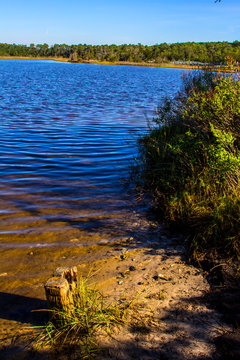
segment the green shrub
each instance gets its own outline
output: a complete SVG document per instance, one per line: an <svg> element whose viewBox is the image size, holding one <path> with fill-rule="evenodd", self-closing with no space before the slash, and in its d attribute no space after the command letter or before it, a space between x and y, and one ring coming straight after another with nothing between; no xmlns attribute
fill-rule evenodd
<svg viewBox="0 0 240 360"><path fill-rule="evenodd" d="M184 76L182 89L174 99L167 99L157 110L157 115L153 122L154 126L147 135L139 139L139 157L136 172L140 180L139 184L154 195L156 204L167 224L187 232L191 241L192 251L203 251L216 249L221 252L227 250L236 254L239 248L240 215L240 179L239 175L240 163L240 82L238 74L227 75L207 72L192 72Z"/></svg>

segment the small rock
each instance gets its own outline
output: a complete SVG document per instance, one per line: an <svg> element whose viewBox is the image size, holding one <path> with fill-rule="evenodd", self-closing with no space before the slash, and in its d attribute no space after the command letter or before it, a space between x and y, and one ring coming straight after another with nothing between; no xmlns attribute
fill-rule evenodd
<svg viewBox="0 0 240 360"><path fill-rule="evenodd" d="M129 269L131 271L135 271L137 269L133 266L130 266Z"/></svg>
<svg viewBox="0 0 240 360"><path fill-rule="evenodd" d="M6 273L0 273L0 277L7 276L9 274L5 272Z"/></svg>
<svg viewBox="0 0 240 360"><path fill-rule="evenodd" d="M98 242L100 243L98 244L103 245L108 243L108 240L107 239L103 239Z"/></svg>
<svg viewBox="0 0 240 360"><path fill-rule="evenodd" d="M118 285L122 285L123 283L123 281L121 279L119 282L118 280Z"/></svg>
<svg viewBox="0 0 240 360"><path fill-rule="evenodd" d="M70 242L74 242L72 243L77 242L80 240L76 238L72 239L71 238Z"/></svg>
<svg viewBox="0 0 240 360"><path fill-rule="evenodd" d="M122 260L126 259L126 258L128 254L128 251L125 247L124 249L123 247L122 252L120 256L121 261Z"/></svg>
<svg viewBox="0 0 240 360"><path fill-rule="evenodd" d="M158 274L154 276L153 279L156 280L160 280L158 279L168 281L170 280L162 274Z"/></svg>

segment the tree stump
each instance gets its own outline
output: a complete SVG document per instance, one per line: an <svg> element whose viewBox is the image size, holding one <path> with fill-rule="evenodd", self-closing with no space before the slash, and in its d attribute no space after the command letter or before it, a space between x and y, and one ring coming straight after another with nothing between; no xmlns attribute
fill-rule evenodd
<svg viewBox="0 0 240 360"><path fill-rule="evenodd" d="M74 290L77 286L77 267L75 266L73 267L60 267L55 270L53 274L53 276L64 278L67 280L71 291L75 291Z"/></svg>
<svg viewBox="0 0 240 360"><path fill-rule="evenodd" d="M65 279L61 277L52 277L46 282L45 286L45 290L48 306L51 309L58 309L60 310L66 308L69 304L71 296L70 291L69 285L66 279Z"/></svg>
<svg viewBox="0 0 240 360"><path fill-rule="evenodd" d="M46 282L45 286L45 291L48 305L49 309L58 311L70 309L73 304L73 292L77 285L77 267L58 267L54 272L53 276ZM57 320L61 317L60 313L53 312L51 316L53 320Z"/></svg>

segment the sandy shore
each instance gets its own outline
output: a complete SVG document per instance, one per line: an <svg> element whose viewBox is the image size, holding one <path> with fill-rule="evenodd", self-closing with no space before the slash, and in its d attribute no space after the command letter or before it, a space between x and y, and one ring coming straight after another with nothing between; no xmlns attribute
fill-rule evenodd
<svg viewBox="0 0 240 360"><path fill-rule="evenodd" d="M143 360L152 359L186 360L207 359L216 359L215 339L221 334L228 330L228 326L223 323L218 312L210 307L205 300L205 296L209 291L210 287L203 273L193 266L186 263L184 240L181 236L173 236L162 229L157 223L135 214L131 220L131 236L123 237L110 244L101 243L94 256L94 251L87 253L83 256L77 255L77 250L69 251L69 257L61 257L42 271L41 279L36 280L25 278L20 280L20 287L17 273L15 280L18 285L14 291L14 275L11 279L10 292L2 290L0 306L1 310L0 331L0 357L7 360L24 359L32 359L32 353L26 345L32 332L29 326L41 324L43 320L41 313L30 311L46 307L43 285L52 272L60 264L65 265L77 265L79 273L86 275L90 271L95 272L94 281L109 299L131 299L137 296L133 310L129 312L130 321L123 327L115 330L112 338L100 338L100 345L103 350L97 358L122 360L139 359ZM34 359L52 359L48 352L36 352ZM77 359L77 353L74 355L58 354L56 359ZM7 281L7 273L1 273L1 279ZM33 262L34 255L28 255Z"/></svg>
<svg viewBox="0 0 240 360"><path fill-rule="evenodd" d="M124 61L116 62L103 61L91 60L84 60L76 62L72 62L67 58L58 57L60 58L52 57L33 57L13 56L0 56L0 59L11 59L32 60L48 60L61 62L65 62L80 63L85 64L106 65L112 65L127 66L131 66L152 67L169 68L190 69L198 69L203 67L187 64L181 65L183 64L162 63L154 63L138 62L140 63Z"/></svg>

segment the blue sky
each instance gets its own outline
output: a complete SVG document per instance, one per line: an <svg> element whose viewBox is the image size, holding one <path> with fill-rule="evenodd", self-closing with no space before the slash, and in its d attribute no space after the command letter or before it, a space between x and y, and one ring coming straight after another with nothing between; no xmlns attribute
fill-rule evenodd
<svg viewBox="0 0 240 360"><path fill-rule="evenodd" d="M0 43L35 44L47 42L50 46L55 43L77 44L81 43L94 44L117 44L130 43L135 44L140 43L150 45L165 42L169 43L191 41L229 41L240 40L240 0L223 0L215 5L214 0L188 0L184 1L172 0L67 0L0 0L1 9L0 18Z"/></svg>

